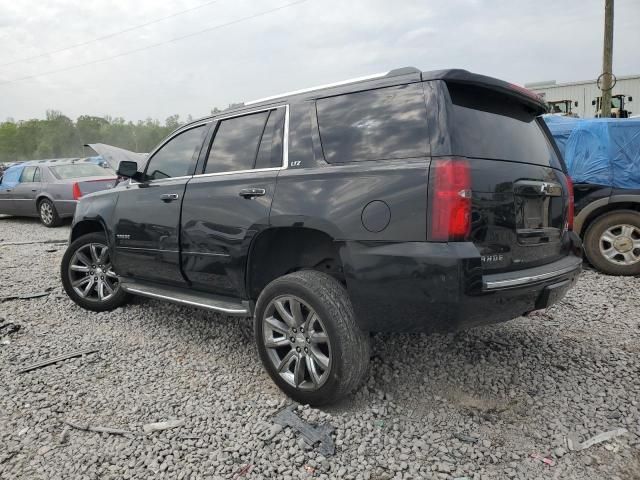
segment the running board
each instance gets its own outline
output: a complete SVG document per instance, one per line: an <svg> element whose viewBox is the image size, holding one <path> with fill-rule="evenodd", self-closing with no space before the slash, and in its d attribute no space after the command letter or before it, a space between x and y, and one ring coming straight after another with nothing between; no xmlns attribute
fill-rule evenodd
<svg viewBox="0 0 640 480"><path fill-rule="evenodd" d="M241 301L241 300L228 297L219 296L208 293L189 290L178 287L171 287L144 282L136 281L127 281L122 278L120 287L128 293L146 297L168 301L173 303L192 306L221 313L232 316L251 316L250 310L247 303Z"/></svg>

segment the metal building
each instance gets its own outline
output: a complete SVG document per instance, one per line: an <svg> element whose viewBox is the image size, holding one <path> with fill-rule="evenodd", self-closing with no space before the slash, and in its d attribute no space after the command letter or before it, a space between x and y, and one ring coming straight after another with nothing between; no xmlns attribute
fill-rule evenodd
<svg viewBox="0 0 640 480"><path fill-rule="evenodd" d="M531 83L525 84L525 87L542 96L545 101L551 101L572 100L572 112L577 114L582 118L593 118L596 113L596 106L591 104L597 97L601 96L601 92L598 88L596 80L589 80L566 83L557 83L553 81ZM627 96L626 101L625 108L631 112L630 115L635 115L640 114L640 75L632 75L630 76L621 76L617 78L617 82L612 92L613 95L623 94ZM574 106L577 101L578 107Z"/></svg>

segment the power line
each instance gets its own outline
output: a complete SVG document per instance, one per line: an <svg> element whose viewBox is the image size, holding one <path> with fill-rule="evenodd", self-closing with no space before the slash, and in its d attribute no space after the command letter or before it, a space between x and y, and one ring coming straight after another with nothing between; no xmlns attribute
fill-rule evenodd
<svg viewBox="0 0 640 480"><path fill-rule="evenodd" d="M6 63L0 64L0 68L18 63L27 62L36 59L52 55L84 46L110 38L139 29L195 10L217 3L222 0L213 0L206 3L202 4L162 17L134 26L115 32L78 43L74 44L55 50L50 51L35 55L14 60Z"/></svg>
<svg viewBox="0 0 640 480"><path fill-rule="evenodd" d="M201 30L160 42L136 49L125 51L115 55L59 69L47 71L37 74L0 82L0 85L4 85L32 79L56 73L59 73L107 61L147 50L195 36L256 18L306 2L310 0L299 0L249 16L225 23L217 25Z"/></svg>

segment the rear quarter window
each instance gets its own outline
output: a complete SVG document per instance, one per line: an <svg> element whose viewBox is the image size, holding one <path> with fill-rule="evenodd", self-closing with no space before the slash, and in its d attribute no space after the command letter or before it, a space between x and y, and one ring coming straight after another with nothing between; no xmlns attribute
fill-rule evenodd
<svg viewBox="0 0 640 480"><path fill-rule="evenodd" d="M447 85L451 101L448 126L451 143L451 154L473 158L482 158L496 160L506 160L548 166L564 170L541 118L534 112L514 98L485 88L449 83Z"/></svg>
<svg viewBox="0 0 640 480"><path fill-rule="evenodd" d="M417 83L339 95L317 100L316 106L320 136L324 156L327 162L334 163L422 157L428 155L428 150L426 109L422 85Z"/></svg>

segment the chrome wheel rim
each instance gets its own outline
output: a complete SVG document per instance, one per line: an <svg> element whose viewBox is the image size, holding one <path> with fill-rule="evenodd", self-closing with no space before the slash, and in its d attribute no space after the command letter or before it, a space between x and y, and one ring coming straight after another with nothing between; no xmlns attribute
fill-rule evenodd
<svg viewBox="0 0 640 480"><path fill-rule="evenodd" d="M44 222L44 223L48 224L52 223L53 219L53 209L51 205L46 201L45 201L41 203L40 208L40 213L41 217Z"/></svg>
<svg viewBox="0 0 640 480"><path fill-rule="evenodd" d="M290 385L297 389L304 390L317 390L327 381L332 365L331 346L326 329L319 315L306 303L298 297L290 295L276 297L268 304L263 317L263 341L269 358L278 375Z"/></svg>
<svg viewBox="0 0 640 480"><path fill-rule="evenodd" d="M640 260L640 228L633 225L625 224L620 224L608 228L601 236L599 243L600 251L604 258L613 264L627 266L637 264Z"/></svg>
<svg viewBox="0 0 640 480"><path fill-rule="evenodd" d="M81 298L92 301L103 302L112 298L117 292L119 288L119 280L112 267L107 246L99 243L91 243L82 246L75 251L71 259L68 272L71 285L74 290Z"/></svg>

